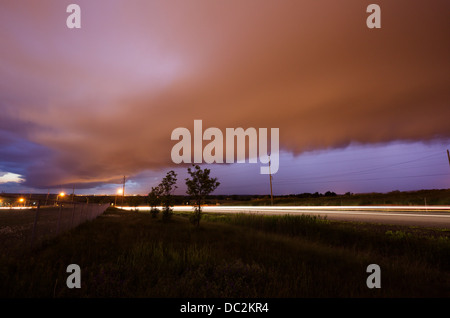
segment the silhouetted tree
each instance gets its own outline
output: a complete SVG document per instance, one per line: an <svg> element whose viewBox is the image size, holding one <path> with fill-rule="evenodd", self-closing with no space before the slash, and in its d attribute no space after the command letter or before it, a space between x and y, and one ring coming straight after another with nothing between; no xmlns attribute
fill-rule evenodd
<svg viewBox="0 0 450 318"><path fill-rule="evenodd" d="M152 216L152 217L156 218L156 217L159 212L159 210L156 206L161 204L161 190L159 186L155 186L157 187L152 187L151 191L148 195L148 202L150 206L150 212Z"/></svg>
<svg viewBox="0 0 450 318"><path fill-rule="evenodd" d="M220 184L217 180L217 178L211 178L209 175L211 170L207 169L202 170L198 165L193 165L195 170L188 168L188 172L192 179L186 178L187 194L192 197L195 209L194 213L190 219L193 224L198 226L201 218L201 206L206 196L213 192Z"/></svg>
<svg viewBox="0 0 450 318"><path fill-rule="evenodd" d="M166 175L158 186L160 190L161 201L163 208L163 221L167 221L171 218L172 212L173 201L173 197L172 192L177 188L176 184L177 178L176 179L177 174L171 169Z"/></svg>

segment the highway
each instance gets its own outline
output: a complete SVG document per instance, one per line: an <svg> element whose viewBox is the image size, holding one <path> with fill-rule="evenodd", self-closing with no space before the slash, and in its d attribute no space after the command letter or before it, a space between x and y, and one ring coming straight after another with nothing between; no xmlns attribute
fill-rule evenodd
<svg viewBox="0 0 450 318"><path fill-rule="evenodd" d="M203 206L203 211L210 213L245 213L271 215L280 215L287 214L296 215L303 214L320 216L332 220L379 223L427 227L434 227L450 229L450 206ZM193 207L189 206L175 206L173 211L193 211ZM137 207L138 210L144 211L148 211L150 207ZM134 210L134 207L123 207L123 209L130 210Z"/></svg>

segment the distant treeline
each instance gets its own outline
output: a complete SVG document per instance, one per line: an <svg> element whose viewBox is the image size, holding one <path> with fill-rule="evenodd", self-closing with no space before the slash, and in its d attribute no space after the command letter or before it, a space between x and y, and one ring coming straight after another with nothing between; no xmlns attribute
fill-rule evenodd
<svg viewBox="0 0 450 318"><path fill-rule="evenodd" d="M394 191L386 193L366 193L356 194L348 192L345 194L337 194L331 191L323 193L307 193L284 195L278 195L273 198L274 205L393 205L450 205L450 189L442 189L440 190L398 191ZM39 199L42 206L45 204L50 205L59 202L63 202L94 203L116 205L121 206L123 198L123 206L131 206L135 207L148 205L148 195L121 196L109 195L74 195L68 194L62 198L58 198L56 194L34 194L30 195L12 194L0 194L1 205L17 204L19 196L26 200L27 205L36 205ZM271 205L271 195L210 195L205 199L205 204L211 205ZM185 195L174 195L174 205L189 205L192 203L190 197Z"/></svg>
<svg viewBox="0 0 450 318"><path fill-rule="evenodd" d="M399 191L394 191L386 193L364 193L356 194L349 192L343 194L339 194L329 191L323 194L319 193L307 193L278 196L274 196L273 201L274 205L300 205L313 206L317 205L334 206L346 205L347 206L382 205L450 205L450 189L443 189L439 190ZM271 201L270 196L254 197L249 200L242 200L240 204L249 205L270 205Z"/></svg>

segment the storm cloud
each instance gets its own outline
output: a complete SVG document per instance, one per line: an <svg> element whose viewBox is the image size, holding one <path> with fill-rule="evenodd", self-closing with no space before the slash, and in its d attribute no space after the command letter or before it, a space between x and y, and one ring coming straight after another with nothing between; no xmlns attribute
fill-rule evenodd
<svg viewBox="0 0 450 318"><path fill-rule="evenodd" d="M450 41L449 1L374 1L381 6L382 29L368 29L366 23L368 2L359 0L279 1L234 0L221 2L201 0L177 1L77 1L82 11L82 29L70 30L65 26L67 1L7 1L0 5L0 34L2 41L0 56L0 142L2 162L13 161L25 168L12 171L24 175L26 185L43 188L74 183L80 187L119 181L123 175L137 175L144 171L165 169L174 166L170 156L172 146L171 133L177 127L193 128L194 119L202 119L204 127L280 128L280 149L297 155L305 151L344 147L352 143L373 144L395 141L424 141L450 137ZM15 149L11 148L11 136L15 136ZM16 147L25 147L21 153Z"/></svg>

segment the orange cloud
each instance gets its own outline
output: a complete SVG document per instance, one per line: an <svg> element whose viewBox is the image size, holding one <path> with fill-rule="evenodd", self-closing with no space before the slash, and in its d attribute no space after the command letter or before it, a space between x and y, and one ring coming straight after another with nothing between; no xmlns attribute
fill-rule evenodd
<svg viewBox="0 0 450 318"><path fill-rule="evenodd" d="M106 182L149 169L158 169L172 166L170 151L175 142L170 139L171 131L178 127L192 128L194 119L202 119L205 127L280 128L280 148L297 154L307 150L340 147L352 142L375 143L397 140L427 140L450 137L450 90L450 42L449 2L445 1L377 1L382 11L382 29L370 31L365 24L367 3L359 1L263 1L245 0L221 2L192 0L188 1L110 1L106 2L78 1L82 9L82 30L65 29L65 7L58 1L41 1L34 11L14 1L3 1L0 16L0 30L3 40L0 65L4 116L28 128L20 134L35 143L50 149L54 156L38 170L26 175L27 183L35 185Z"/></svg>

